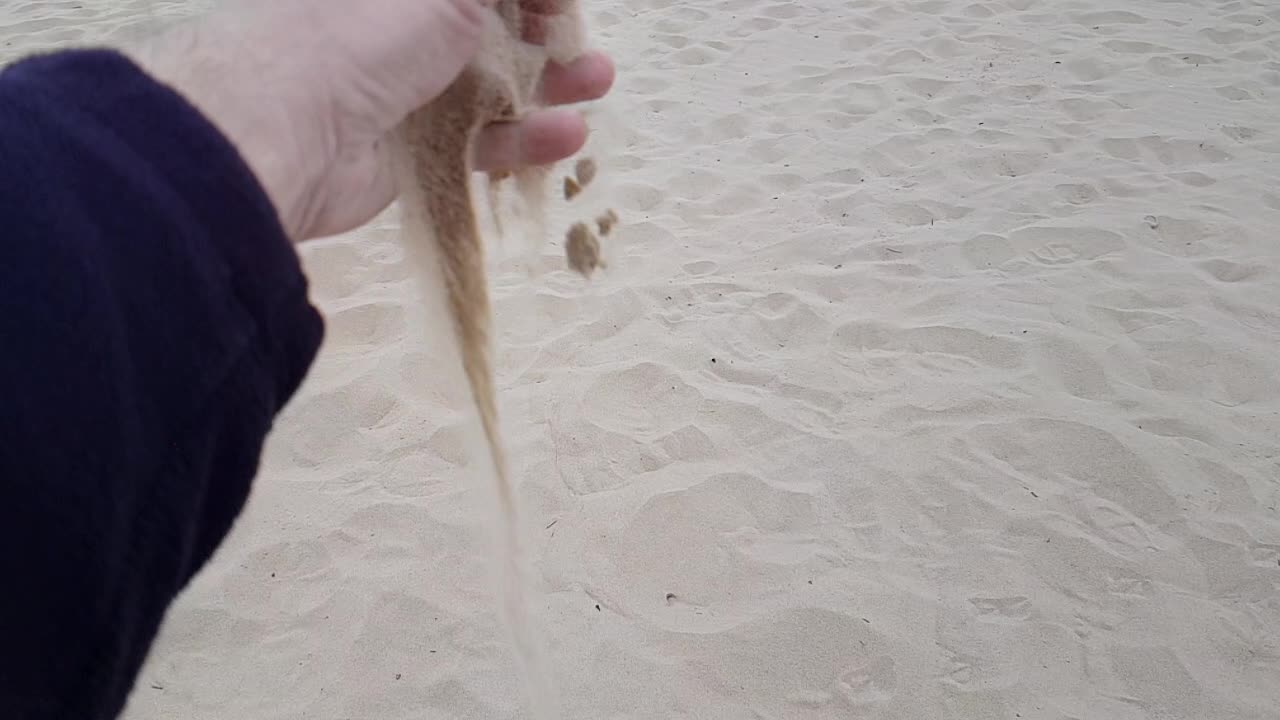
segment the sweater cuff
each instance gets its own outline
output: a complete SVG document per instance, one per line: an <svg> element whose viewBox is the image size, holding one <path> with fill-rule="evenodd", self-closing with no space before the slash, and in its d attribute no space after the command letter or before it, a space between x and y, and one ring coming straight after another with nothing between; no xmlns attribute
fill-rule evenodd
<svg viewBox="0 0 1280 720"><path fill-rule="evenodd" d="M116 50L91 48L70 50L28 58L4 70L15 81L26 80L95 118L141 158L181 197L191 218L203 228L204 250L226 264L223 277L238 305L253 319L259 346L256 350L274 382L279 409L297 389L315 357L323 335L323 319L307 297L307 282L297 255L264 188L233 144L197 107L172 88L155 79L132 60Z"/></svg>

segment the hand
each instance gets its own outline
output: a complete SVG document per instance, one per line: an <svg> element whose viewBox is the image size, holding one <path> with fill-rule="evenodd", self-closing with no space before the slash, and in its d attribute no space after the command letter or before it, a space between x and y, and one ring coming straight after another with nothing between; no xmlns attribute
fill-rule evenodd
<svg viewBox="0 0 1280 720"><path fill-rule="evenodd" d="M232 0L215 14L150 40L130 53L145 70L185 95L235 144L275 204L285 229L295 241L340 233L365 223L395 200L397 192L385 138L408 114L440 94L477 52L488 0ZM585 144L587 129L581 115L561 108L533 112L519 122L485 128L477 142L476 169L494 171L558 161L576 153ZM607 56L592 51L568 66L547 65L543 85L546 105L563 105L602 97L613 83L614 69ZM557 12L563 0L521 0L529 19L527 40L538 41L539 19Z"/></svg>

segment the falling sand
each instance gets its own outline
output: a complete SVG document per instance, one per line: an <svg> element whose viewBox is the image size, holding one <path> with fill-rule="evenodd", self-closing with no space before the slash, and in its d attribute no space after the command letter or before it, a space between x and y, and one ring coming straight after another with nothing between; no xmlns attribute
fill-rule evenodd
<svg viewBox="0 0 1280 720"><path fill-rule="evenodd" d="M526 583L518 533L516 500L500 435L492 362L492 315L486 273L484 248L469 182L474 170L471 161L474 141L480 129L493 123L514 122L535 105L538 82L547 59L564 63L579 57L586 34L576 3L569 3L563 15L549 24L545 47L523 43L522 15L517 0L499 0L489 22L481 53L439 98L411 115L401 127L402 201L406 214L405 239L431 300L442 301L453 332L439 324L430 331L455 339L457 353L479 415L496 492L498 569L502 610L509 624L523 669L535 718L550 718L556 714L549 679L540 661L539 645L527 616ZM497 220L496 188L512 175L523 200L530 239L541 242L545 213L546 167L530 167L490 176L490 202ZM586 277L602 265L599 240L589 224L577 222L565 236L569 266ZM595 178L596 164L585 157L577 162L573 177L565 177L565 200L572 200ZM595 221L601 234L608 234L618 218L611 209Z"/></svg>

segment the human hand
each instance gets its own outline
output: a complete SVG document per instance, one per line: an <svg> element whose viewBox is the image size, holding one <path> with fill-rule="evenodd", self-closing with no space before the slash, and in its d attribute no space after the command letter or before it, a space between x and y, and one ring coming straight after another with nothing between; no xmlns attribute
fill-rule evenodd
<svg viewBox="0 0 1280 720"><path fill-rule="evenodd" d="M287 233L296 241L339 233L366 223L395 199L397 191L386 137L406 116L441 93L476 53L490 0L231 0L213 15L153 38L130 53L145 70L185 95L234 143L271 198ZM532 112L518 122L487 127L476 142L476 169L494 171L558 161L576 153L586 141L587 129L580 114L559 108ZM615 71L607 56L591 51L567 66L548 65L543 79L544 104L559 105L598 99L611 87ZM528 21L527 40L537 42L542 19L559 12L564 0L520 0Z"/></svg>

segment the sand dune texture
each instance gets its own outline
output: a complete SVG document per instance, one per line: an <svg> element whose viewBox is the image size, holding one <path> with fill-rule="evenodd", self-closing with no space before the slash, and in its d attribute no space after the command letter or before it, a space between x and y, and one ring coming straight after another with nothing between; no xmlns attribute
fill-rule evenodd
<svg viewBox="0 0 1280 720"><path fill-rule="evenodd" d="M611 106L625 123L608 148L613 199L623 217L608 274L588 285L565 268L558 235L549 237L533 282L516 256L494 262L499 383L509 447L537 569L543 626L567 718L1268 719L1280 708L1280 253L1280 7L1264 0L719 1L630 0L589 3L596 40L616 54L621 76ZM486 537L460 439L468 419L454 389L420 384L438 355L413 332L414 285L390 214L363 231L305 247L305 262L330 325L324 355L273 436L252 504L221 554L175 606L126 714L127 720L521 718L520 686L490 594ZM201 3L22 0L0 5L6 55L63 42L114 37Z"/></svg>

